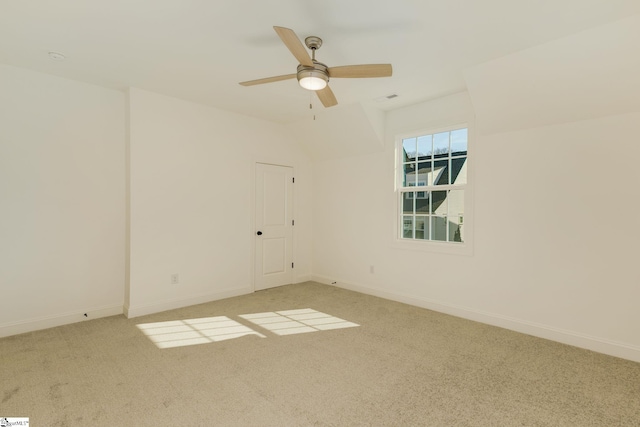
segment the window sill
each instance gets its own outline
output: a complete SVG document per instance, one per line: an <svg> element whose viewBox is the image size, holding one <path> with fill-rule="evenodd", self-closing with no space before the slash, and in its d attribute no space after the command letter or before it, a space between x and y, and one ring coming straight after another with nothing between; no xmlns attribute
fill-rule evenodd
<svg viewBox="0 0 640 427"><path fill-rule="evenodd" d="M472 245L468 242L462 243L455 243L432 241L422 241L406 239L400 239L396 238L393 242L392 247L395 249L446 254L455 255L469 256L473 255Z"/></svg>

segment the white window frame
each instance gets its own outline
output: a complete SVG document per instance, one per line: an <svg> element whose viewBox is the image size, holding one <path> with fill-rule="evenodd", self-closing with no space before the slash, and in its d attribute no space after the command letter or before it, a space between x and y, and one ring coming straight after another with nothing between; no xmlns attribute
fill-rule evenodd
<svg viewBox="0 0 640 427"><path fill-rule="evenodd" d="M473 132L468 123L459 123L449 126L424 129L396 135L395 139L394 160L394 187L396 195L394 206L394 248L402 249L464 255L472 255L473 227L473 210L472 197L473 193L472 158ZM402 210L403 204L403 195L407 196L404 190L417 191L415 186L403 186L404 173L403 166L403 140L417 137L421 135L429 135L466 128L468 137L467 142L467 156L465 161L467 170L467 184L428 186L424 187L425 194L430 191L440 191L460 189L464 191L464 214L463 218L465 229L465 242L452 242L432 240L408 239L402 237L404 222Z"/></svg>

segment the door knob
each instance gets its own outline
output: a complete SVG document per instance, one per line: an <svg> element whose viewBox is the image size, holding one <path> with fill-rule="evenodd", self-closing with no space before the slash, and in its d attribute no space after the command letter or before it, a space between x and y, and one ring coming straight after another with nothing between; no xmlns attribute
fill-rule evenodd
<svg viewBox="0 0 640 427"><path fill-rule="evenodd" d="M261 231L257 231L257 235L259 236L263 234Z"/></svg>

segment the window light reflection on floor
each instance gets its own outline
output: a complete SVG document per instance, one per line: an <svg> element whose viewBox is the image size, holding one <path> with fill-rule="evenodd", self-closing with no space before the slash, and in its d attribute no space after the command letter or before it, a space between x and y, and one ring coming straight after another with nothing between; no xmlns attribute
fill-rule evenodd
<svg viewBox="0 0 640 427"><path fill-rule="evenodd" d="M239 317L249 321L278 335L287 335L320 331L347 328L360 326L360 325L308 308L306 309L301 309L240 315Z"/></svg>
<svg viewBox="0 0 640 427"><path fill-rule="evenodd" d="M226 316L213 317L138 324L137 327L160 349L210 343L238 338L250 335L255 335L261 338L266 338L266 336ZM346 328L357 327L361 325L311 309L300 309L239 315L239 317L277 335L289 335Z"/></svg>
<svg viewBox="0 0 640 427"><path fill-rule="evenodd" d="M237 338L249 335L256 335L262 338L266 338L265 335L259 333L225 316L160 322L141 324L136 325L158 348L168 348L202 344Z"/></svg>

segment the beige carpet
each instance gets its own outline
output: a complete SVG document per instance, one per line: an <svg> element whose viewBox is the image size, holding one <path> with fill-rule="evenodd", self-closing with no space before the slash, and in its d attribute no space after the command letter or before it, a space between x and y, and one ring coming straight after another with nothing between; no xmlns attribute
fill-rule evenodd
<svg viewBox="0 0 640 427"><path fill-rule="evenodd" d="M129 320L121 315L0 339L0 417L29 417L31 426L520 426L640 426L640 364L365 295L315 283L303 283ZM205 344L159 349L136 324L223 316L259 334ZM239 315L309 308L361 326L281 336L246 320Z"/></svg>

